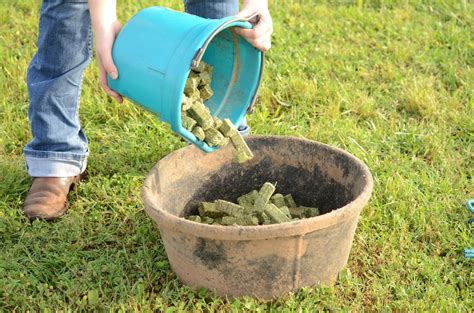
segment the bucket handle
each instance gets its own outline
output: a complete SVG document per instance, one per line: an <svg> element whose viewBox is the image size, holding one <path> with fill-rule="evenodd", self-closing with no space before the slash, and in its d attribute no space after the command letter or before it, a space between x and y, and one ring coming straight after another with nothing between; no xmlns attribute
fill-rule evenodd
<svg viewBox="0 0 474 313"><path fill-rule="evenodd" d="M259 74L257 86L257 89L255 93L247 110L247 113L251 114L254 112L255 108L257 95L258 89L259 89L263 78L264 60L264 53L265 52L261 51L262 61ZM257 13L259 12L255 12L249 16L245 17L244 19L249 22L253 19L255 18L255 23L259 23L260 15Z"/></svg>
<svg viewBox="0 0 474 313"><path fill-rule="evenodd" d="M198 66L204 54L204 52L207 48L212 39L222 30L228 25L235 22L247 22L251 19L255 17L258 13L255 13L248 17L249 18L242 19L235 17L226 21L213 31L204 43L202 47L198 49L195 55L192 60L191 65L191 69L196 69Z"/></svg>
<svg viewBox="0 0 474 313"><path fill-rule="evenodd" d="M192 60L191 65L191 69L196 69L201 61L202 58L207 47L213 38L223 29L228 25L235 22L248 22L255 17L257 23L259 19L257 11L249 16L242 19L236 17L229 20L222 24L216 29L212 32L201 48L198 49L195 55ZM253 113L255 107L257 95L259 89L262 81L263 76L264 60L264 52L260 51L262 60L258 79L257 88L255 93L253 97L247 110L247 113Z"/></svg>

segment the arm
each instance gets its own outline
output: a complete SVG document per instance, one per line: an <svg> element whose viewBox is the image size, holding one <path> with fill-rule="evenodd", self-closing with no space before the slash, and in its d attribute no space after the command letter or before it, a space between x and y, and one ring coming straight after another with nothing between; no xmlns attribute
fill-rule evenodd
<svg viewBox="0 0 474 313"><path fill-rule="evenodd" d="M268 0L245 0L242 9L237 16L241 18L245 18L255 13L259 14L259 18L258 23L250 22L255 25L253 29L237 29L236 32L240 35L244 37L247 41L257 48L263 51L268 51L271 47L271 35L273 31L273 25L271 16L268 7Z"/></svg>
<svg viewBox="0 0 474 313"><path fill-rule="evenodd" d="M99 80L101 85L105 92L121 103L123 102L122 96L110 89L107 82L107 74L113 79L118 79L118 72L113 62L112 55L112 47L115 39L121 27L121 23L117 20L116 9L116 0L88 0L89 8L95 40L96 55L99 71Z"/></svg>

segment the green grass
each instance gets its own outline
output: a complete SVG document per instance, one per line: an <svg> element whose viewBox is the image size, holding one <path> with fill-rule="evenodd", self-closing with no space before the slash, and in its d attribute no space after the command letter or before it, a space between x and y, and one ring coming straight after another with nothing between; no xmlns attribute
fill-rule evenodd
<svg viewBox="0 0 474 313"><path fill-rule="evenodd" d="M27 118L28 100L24 78L28 63L35 50L39 1L9 0L0 3L0 258L0 311L60 309L75 310L91 309L132 311L245 310L272 311L327 310L429 310L472 311L474 307L474 263L463 258L463 247L474 247L474 234L467 224L468 215L464 205L466 199L474 197L473 179L474 167L474 80L473 5L465 1L438 2L424 1L357 1L336 5L330 2L290 1L273 1L272 12L275 24L273 48L266 56L266 70L257 110L249 119L255 134L272 134L305 137L345 149L363 160L374 174L375 188L369 205L363 210L347 268L333 287L307 288L283 299L265 303L248 297L236 300L213 297L204 290L193 291L181 285L171 271L157 229L144 213L139 190L145 176L157 160L184 145L165 125L133 104L116 105L99 90L95 65L88 68L85 78L81 112L82 123L90 141L89 179L70 195L71 206L67 216L54 223L34 222L31 226L22 215L21 204L31 182L23 166L22 149L31 137ZM141 8L170 2L119 0L120 16L123 22ZM172 1L173 9L183 9L179 1Z"/></svg>

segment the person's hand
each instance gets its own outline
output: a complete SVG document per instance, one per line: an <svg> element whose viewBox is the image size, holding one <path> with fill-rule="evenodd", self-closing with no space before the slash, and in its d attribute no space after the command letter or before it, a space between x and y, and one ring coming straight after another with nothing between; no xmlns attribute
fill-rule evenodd
<svg viewBox="0 0 474 313"><path fill-rule="evenodd" d="M120 103L122 103L123 99L121 95L114 91L108 86L107 75L108 75L113 79L117 79L119 74L112 58L112 49L115 39L121 28L121 24L117 19L115 11L116 7L116 0L89 0L89 5L91 16L93 29L95 37L95 43L96 55L99 71L99 82L106 93L111 96Z"/></svg>
<svg viewBox="0 0 474 313"><path fill-rule="evenodd" d="M104 91L120 103L122 103L123 99L121 95L114 91L108 86L107 75L109 75L114 80L118 78L118 71L112 59L112 47L116 37L121 27L120 21L116 21L109 25L104 25L95 30L96 40L95 46L96 48L96 55L99 71L99 81Z"/></svg>
<svg viewBox="0 0 474 313"><path fill-rule="evenodd" d="M241 11L236 16L242 19L245 19L252 15L257 14L259 18L254 18L250 21L254 26L252 29L236 28L236 32L243 37L256 48L265 52L271 48L271 35L273 31L273 25L271 16L268 7L267 0L245 0Z"/></svg>

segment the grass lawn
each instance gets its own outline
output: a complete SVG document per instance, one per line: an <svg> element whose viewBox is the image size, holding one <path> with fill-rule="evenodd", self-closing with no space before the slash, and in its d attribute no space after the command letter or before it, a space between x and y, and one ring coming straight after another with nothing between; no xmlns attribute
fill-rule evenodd
<svg viewBox="0 0 474 313"><path fill-rule="evenodd" d="M95 63L87 69L82 96L81 119L90 142L89 179L70 195L70 209L65 217L54 223L37 221L31 224L22 216L21 205L30 183L21 150L31 137L27 116L28 96L24 77L35 48L40 1L7 0L0 3L0 311L61 309L66 310L155 310L159 311L218 310L299 311L352 309L357 311L382 309L472 311L474 307L474 263L463 258L464 247L474 247L474 233L467 223L468 213L464 206L466 200L473 197L474 151L474 80L473 5L467 1L401 1L375 1L370 6L363 2L271 1L275 28L272 51L266 54L266 70L257 110L248 118L254 134L288 135L308 138L345 149L365 162L373 174L375 182L374 195L362 213L347 267L333 287L307 288L283 299L265 303L252 298L224 299L211 296L206 290L194 291L180 284L170 269L158 231L145 214L140 196L140 188L146 174L161 157L185 145L168 127L140 108L128 102L122 105L112 102L99 89ZM120 0L119 16L124 22L142 8L154 5L170 5L176 9L183 9L179 1L142 1Z"/></svg>

